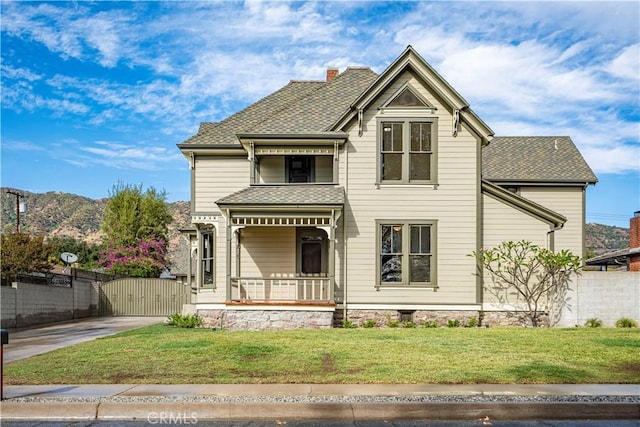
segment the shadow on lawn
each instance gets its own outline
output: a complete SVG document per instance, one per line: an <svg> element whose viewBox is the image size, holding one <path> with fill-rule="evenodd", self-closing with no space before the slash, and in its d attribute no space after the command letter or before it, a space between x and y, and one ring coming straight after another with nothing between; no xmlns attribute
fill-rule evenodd
<svg viewBox="0 0 640 427"><path fill-rule="evenodd" d="M516 381L524 383L587 383L593 381L593 377L588 371L559 365L539 363L531 363L511 368L505 371L514 376Z"/></svg>

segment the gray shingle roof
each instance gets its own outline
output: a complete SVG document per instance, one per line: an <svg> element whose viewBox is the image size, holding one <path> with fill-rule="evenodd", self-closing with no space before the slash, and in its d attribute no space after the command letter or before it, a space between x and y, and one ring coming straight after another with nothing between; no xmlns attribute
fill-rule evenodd
<svg viewBox="0 0 640 427"><path fill-rule="evenodd" d="M344 205L344 191L342 187L310 185L293 185L291 186L257 186L249 187L224 197L215 202L219 205Z"/></svg>
<svg viewBox="0 0 640 427"><path fill-rule="evenodd" d="M271 117L254 127L251 131L257 133L309 133L329 130L331 126L347 109L356 98L378 77L370 68L347 68L347 70L325 84L322 88L275 114Z"/></svg>
<svg viewBox="0 0 640 427"><path fill-rule="evenodd" d="M220 122L214 123L202 123L197 134L186 140L181 144L238 144L235 135L241 133L265 133L286 134L309 133L326 131L348 107L378 76L370 68L348 68L331 81L292 81L284 87L237 113Z"/></svg>
<svg viewBox="0 0 640 427"><path fill-rule="evenodd" d="M482 151L482 178L494 182L552 182L593 183L597 182L597 178L576 147L570 137L564 136L548 136L544 137L495 137Z"/></svg>

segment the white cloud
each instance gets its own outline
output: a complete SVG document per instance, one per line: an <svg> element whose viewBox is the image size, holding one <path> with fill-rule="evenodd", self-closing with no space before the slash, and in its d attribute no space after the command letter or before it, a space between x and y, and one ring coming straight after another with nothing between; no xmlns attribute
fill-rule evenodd
<svg viewBox="0 0 640 427"><path fill-rule="evenodd" d="M589 149L591 166L598 171L628 170L638 135L638 118L620 113L631 105L637 109L640 45L638 41L638 5L618 3L493 2L318 3L250 2L158 2L127 4L126 10L113 2L102 8L89 3L3 3L3 33L38 43L65 59L74 58L97 66L87 75L56 69L56 76L44 77L52 68L22 65L3 53L3 80L12 79L12 85L3 87L3 107L30 111L47 110L75 121L77 126L107 127L128 133L185 135L196 130L199 120L217 121L286 84L291 79L322 79L327 66L367 65L380 72L410 43L471 103L471 107L500 135L570 135L582 150ZM130 164L134 167L146 167L134 144L109 147L91 144L83 155L98 157L108 165ZM597 149L604 142L614 154L599 156ZM158 158L177 149L172 145Z"/></svg>
<svg viewBox="0 0 640 427"><path fill-rule="evenodd" d="M640 145L621 145L613 147L605 145L606 146L591 146L583 147L581 151L586 160L592 167L596 173L619 173L636 172L640 171Z"/></svg>
<svg viewBox="0 0 640 427"><path fill-rule="evenodd" d="M89 164L100 165L112 168L123 169L158 170L177 161L182 160L182 156L176 150L158 146L127 145L129 144L102 141L97 141L89 146L79 146L76 149L88 155L73 156L66 160L69 162Z"/></svg>
<svg viewBox="0 0 640 427"><path fill-rule="evenodd" d="M640 44L636 44L627 47L622 50L619 55L614 58L605 68L609 73L615 76L637 81L640 80Z"/></svg>

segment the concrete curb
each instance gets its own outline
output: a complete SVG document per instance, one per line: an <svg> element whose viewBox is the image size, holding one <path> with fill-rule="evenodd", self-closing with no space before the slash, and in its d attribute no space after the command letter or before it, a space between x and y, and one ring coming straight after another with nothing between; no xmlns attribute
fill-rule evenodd
<svg viewBox="0 0 640 427"><path fill-rule="evenodd" d="M581 419L606 420L640 420L640 404L620 403L536 403L528 402L412 403L298 403L279 402L257 403L193 402L160 402L154 403L124 402L5 402L0 403L2 421L91 421L95 420L116 421L146 420L152 422L184 422L198 420L372 420L394 419L473 420L488 417L493 420L553 419L558 420Z"/></svg>

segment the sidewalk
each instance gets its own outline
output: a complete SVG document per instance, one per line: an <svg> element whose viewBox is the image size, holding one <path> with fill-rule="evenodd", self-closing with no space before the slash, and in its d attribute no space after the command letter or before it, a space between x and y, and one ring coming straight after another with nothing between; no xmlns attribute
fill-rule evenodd
<svg viewBox="0 0 640 427"><path fill-rule="evenodd" d="M360 384L335 385L325 384L246 385L242 384L216 385L73 385L5 386L5 400L0 404L2 420L59 421L124 420L142 420L159 422L162 417L175 423L202 420L309 420L464 419L475 420L483 418L508 420L521 419L585 419L632 420L640 419L640 385L490 385Z"/></svg>

